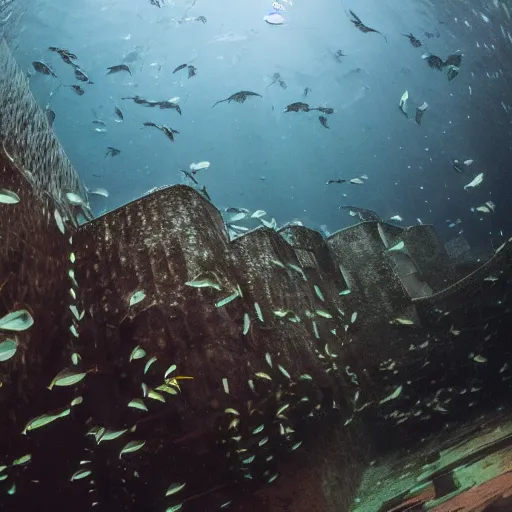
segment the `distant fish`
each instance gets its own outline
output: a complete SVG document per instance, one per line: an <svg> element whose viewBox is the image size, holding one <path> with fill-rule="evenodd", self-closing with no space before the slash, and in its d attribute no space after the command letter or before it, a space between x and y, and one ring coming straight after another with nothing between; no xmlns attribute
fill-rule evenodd
<svg viewBox="0 0 512 512"><path fill-rule="evenodd" d="M40 61L35 61L31 63L36 72L46 75L52 76L56 78L57 78L57 76L50 67L46 64Z"/></svg>
<svg viewBox="0 0 512 512"><path fill-rule="evenodd" d="M335 184L333 183L340 184L345 183L348 181L344 179L331 179L326 182L326 184Z"/></svg>
<svg viewBox="0 0 512 512"><path fill-rule="evenodd" d="M344 206L340 206L339 209L345 209L355 213L362 221L374 221L383 222L382 218L373 210L361 208L353 206L346 205Z"/></svg>
<svg viewBox="0 0 512 512"><path fill-rule="evenodd" d="M188 77L189 79L197 74L197 68L191 65L189 65L187 66L188 70Z"/></svg>
<svg viewBox="0 0 512 512"><path fill-rule="evenodd" d="M317 107L315 108L310 108L310 110L315 110L319 111L323 113L329 114L333 114L334 113L334 109L329 107Z"/></svg>
<svg viewBox="0 0 512 512"><path fill-rule="evenodd" d="M75 65L75 69L74 70L75 76L79 81L91 83L88 76L87 75L79 66Z"/></svg>
<svg viewBox="0 0 512 512"><path fill-rule="evenodd" d="M444 64L443 60L439 57L435 55L431 54L424 54L423 58L431 68L439 70L442 70Z"/></svg>
<svg viewBox="0 0 512 512"><path fill-rule="evenodd" d="M305 112L309 112L310 110L310 106L306 103L300 102L296 102L286 106L284 112L298 112L302 111Z"/></svg>
<svg viewBox="0 0 512 512"><path fill-rule="evenodd" d="M407 102L409 97L408 92L407 90L406 90L401 97L400 101L399 102L399 107L402 112L406 117L408 116L407 111Z"/></svg>
<svg viewBox="0 0 512 512"><path fill-rule="evenodd" d="M306 87L303 92L302 97L307 97L308 93L312 90L308 87Z"/></svg>
<svg viewBox="0 0 512 512"><path fill-rule="evenodd" d="M128 72L130 75L132 74L130 69L127 64L118 64L120 65L115 65L107 68L107 74L112 74L124 71Z"/></svg>
<svg viewBox="0 0 512 512"><path fill-rule="evenodd" d="M71 85L71 87L77 95L81 96L83 95L85 91L78 85Z"/></svg>
<svg viewBox="0 0 512 512"><path fill-rule="evenodd" d="M143 105L147 107L157 107L157 106L161 109L175 109L181 116L182 112L178 104L171 101L166 101L168 100L161 101L147 100L137 95L133 97L122 97L121 100L133 100L136 104Z"/></svg>
<svg viewBox="0 0 512 512"><path fill-rule="evenodd" d="M460 54L453 54L448 56L444 63L444 66L453 66L460 67L462 60L462 55Z"/></svg>
<svg viewBox="0 0 512 512"><path fill-rule="evenodd" d="M186 170L180 170L186 177L192 181L197 185L199 185L199 183L195 178L192 173Z"/></svg>
<svg viewBox="0 0 512 512"><path fill-rule="evenodd" d="M338 50L333 54L334 60L335 58L336 62L340 63L342 62L342 58L346 56L343 52L342 50Z"/></svg>
<svg viewBox="0 0 512 512"><path fill-rule="evenodd" d="M110 156L114 157L120 154L121 151L120 150L113 147L107 147L107 151L105 157Z"/></svg>
<svg viewBox="0 0 512 512"><path fill-rule="evenodd" d="M231 207L229 207L224 210L228 213L234 213L232 214L239 213L244 213L248 214L249 212L249 210L245 208Z"/></svg>
<svg viewBox="0 0 512 512"><path fill-rule="evenodd" d="M165 125L158 125L152 122L143 122L144 126L149 127L154 127L160 130L173 142L174 142L174 134L179 134L180 132L171 128L170 128Z"/></svg>
<svg viewBox="0 0 512 512"><path fill-rule="evenodd" d="M364 184L364 181L362 179L358 178L349 179L351 184L362 185Z"/></svg>
<svg viewBox="0 0 512 512"><path fill-rule="evenodd" d="M422 44L420 40L415 37L412 33L408 33L410 34L401 34L404 36L408 38L413 47L417 48L422 46Z"/></svg>
<svg viewBox="0 0 512 512"><path fill-rule="evenodd" d="M45 113L47 117L48 122L51 128L53 127L53 125L56 115L54 111L52 110L47 106L46 110L45 108Z"/></svg>
<svg viewBox="0 0 512 512"><path fill-rule="evenodd" d="M421 121L424 114L428 107L428 105L425 101L422 105L417 107L416 109L415 120L418 125L421 125Z"/></svg>
<svg viewBox="0 0 512 512"><path fill-rule="evenodd" d="M47 49L49 50L58 53L61 57L65 63L73 65L72 61L77 59L77 56L74 54L65 49L63 49L51 46Z"/></svg>
<svg viewBox="0 0 512 512"><path fill-rule="evenodd" d="M195 18L195 21L202 22L203 24L207 22L207 18L204 16L199 16Z"/></svg>
<svg viewBox="0 0 512 512"><path fill-rule="evenodd" d="M369 27L363 24L359 17L353 12L354 11L349 10L350 13L354 19L349 20L354 24L354 25L357 29L364 33L371 33L371 32L380 34L383 35L377 30Z"/></svg>
<svg viewBox="0 0 512 512"><path fill-rule="evenodd" d="M96 188L98 189L88 190L88 194L98 195L103 197L108 198L109 196L109 194L107 190L102 188Z"/></svg>
<svg viewBox="0 0 512 512"><path fill-rule="evenodd" d="M188 65L185 63L186 64L182 64L178 66L173 70L173 74L183 69L187 68Z"/></svg>
<svg viewBox="0 0 512 512"><path fill-rule="evenodd" d="M328 123L327 122L327 118L324 116L319 116L319 120L323 127L329 129Z"/></svg>
<svg viewBox="0 0 512 512"><path fill-rule="evenodd" d="M202 162L194 163L190 164L189 169L194 173L200 170L208 169L210 166L210 162L206 161L200 161Z"/></svg>
<svg viewBox="0 0 512 512"><path fill-rule="evenodd" d="M106 124L102 121L96 120L92 123L97 125L99 126L95 128L95 131L102 133L106 132L107 131Z"/></svg>
<svg viewBox="0 0 512 512"><path fill-rule="evenodd" d="M124 120L124 116L121 110L116 106L114 108L114 114L119 118L114 121L116 122L123 122Z"/></svg>
<svg viewBox="0 0 512 512"><path fill-rule="evenodd" d="M229 103L232 101L239 103L244 103L247 99L248 97L253 96L261 97L261 95L260 94L249 91L240 91L238 92L233 94L227 98L222 100L217 101L212 107L212 108L216 106L218 104L223 102L227 102Z"/></svg>

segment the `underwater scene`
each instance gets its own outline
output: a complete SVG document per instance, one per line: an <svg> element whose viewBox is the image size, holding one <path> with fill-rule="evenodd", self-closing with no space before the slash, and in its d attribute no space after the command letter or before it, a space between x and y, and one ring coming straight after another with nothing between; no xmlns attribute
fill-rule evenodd
<svg viewBox="0 0 512 512"><path fill-rule="evenodd" d="M0 511L234 512L512 512L512 342L512 2L508 0L384 0L208 2L204 0L0 0Z"/></svg>

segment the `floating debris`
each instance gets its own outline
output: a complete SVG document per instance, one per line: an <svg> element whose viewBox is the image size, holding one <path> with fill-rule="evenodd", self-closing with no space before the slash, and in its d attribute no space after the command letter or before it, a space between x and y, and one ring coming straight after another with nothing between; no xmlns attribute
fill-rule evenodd
<svg viewBox="0 0 512 512"><path fill-rule="evenodd" d="M389 219L391 220L399 222L402 222L403 220L403 219L400 215L396 215L394 216L393 216Z"/></svg>
<svg viewBox="0 0 512 512"><path fill-rule="evenodd" d="M95 128L95 130L96 132L103 133L107 132L107 128L105 123L102 121L98 120L94 120L93 123L99 126Z"/></svg>
<svg viewBox="0 0 512 512"><path fill-rule="evenodd" d="M96 195L101 196L107 198L109 197L109 194L107 190L103 188L98 188L96 189L88 190L88 194Z"/></svg>
<svg viewBox="0 0 512 512"><path fill-rule="evenodd" d="M88 372L78 371L71 369L64 369L57 374L52 381L48 387L49 390L52 390L54 386L63 387L75 385L85 378Z"/></svg>
<svg viewBox="0 0 512 512"><path fill-rule="evenodd" d="M362 185L364 184L364 181L359 178L354 178L349 180L351 184Z"/></svg>
<svg viewBox="0 0 512 512"><path fill-rule="evenodd" d="M165 496L170 496L175 494L179 492L185 488L186 484L187 483L173 483L167 490Z"/></svg>
<svg viewBox="0 0 512 512"><path fill-rule="evenodd" d="M115 65L107 68L107 73L105 74L112 74L124 71L128 72L130 75L132 74L130 69L128 65L124 64L119 64L121 65Z"/></svg>
<svg viewBox="0 0 512 512"><path fill-rule="evenodd" d="M15 340L10 339L6 339L0 343L0 362L6 361L12 358L16 354L17 348L17 344Z"/></svg>
<svg viewBox="0 0 512 512"><path fill-rule="evenodd" d="M222 100L217 101L212 107L212 108L216 106L218 104L223 102L227 102L229 103L232 101L239 103L244 103L247 99L247 98L251 96L256 97L262 97L260 94L249 91L240 91L238 92L233 94L227 98Z"/></svg>
<svg viewBox="0 0 512 512"><path fill-rule="evenodd" d="M202 162L195 163L191 163L189 167L190 170L194 173L200 170L204 170L209 168L210 166L210 162L206 161L200 161Z"/></svg>
<svg viewBox="0 0 512 512"><path fill-rule="evenodd" d="M120 453L119 458L121 459L123 455L128 453L132 453L139 450L144 446L146 442L142 440L133 440L135 441L131 441L124 446Z"/></svg>
<svg viewBox="0 0 512 512"><path fill-rule="evenodd" d="M263 210L257 210L251 215L251 219L252 218L258 219L267 215L267 213Z"/></svg>
<svg viewBox="0 0 512 512"><path fill-rule="evenodd" d="M436 69L441 71L443 68L444 64L443 60L439 57L435 55L431 54L426 54L422 56L422 57L432 69Z"/></svg>
<svg viewBox="0 0 512 512"><path fill-rule="evenodd" d="M58 419L68 416L71 412L71 408L67 408L58 412L46 414L35 418L29 421L22 432L22 434L26 435L28 431L34 430L42 427Z"/></svg>
<svg viewBox="0 0 512 512"><path fill-rule="evenodd" d="M135 291L137 292L133 293L129 300L129 303L130 307L142 301L146 296L146 295L144 291Z"/></svg>
<svg viewBox="0 0 512 512"><path fill-rule="evenodd" d="M212 280L207 278L203 279L199 279L197 278L190 281L185 282L185 285L197 288L201 288L210 287L220 291L222 289L220 285L216 282Z"/></svg>
<svg viewBox="0 0 512 512"><path fill-rule="evenodd" d="M50 109L48 105L47 105L45 109L45 112L50 128L53 128L53 124L56 117L56 115L54 111Z"/></svg>
<svg viewBox="0 0 512 512"><path fill-rule="evenodd" d="M134 348L130 356L129 361L141 359L145 357L146 355L146 351L142 348L138 346Z"/></svg>
<svg viewBox="0 0 512 512"><path fill-rule="evenodd" d="M397 398L401 393L403 388L404 387L400 386L399 387L395 389L395 391L383 399L379 402L379 405L387 402Z"/></svg>

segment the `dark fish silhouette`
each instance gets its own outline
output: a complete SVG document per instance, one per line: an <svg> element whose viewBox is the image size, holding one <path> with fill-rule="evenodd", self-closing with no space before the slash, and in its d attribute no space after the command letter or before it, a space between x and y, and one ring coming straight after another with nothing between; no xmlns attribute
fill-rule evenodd
<svg viewBox="0 0 512 512"><path fill-rule="evenodd" d="M412 33L408 33L410 34L401 34L404 36L408 38L413 47L417 48L422 46L422 44L420 40L415 37Z"/></svg>
<svg viewBox="0 0 512 512"><path fill-rule="evenodd" d="M377 33L383 35L377 30L369 27L363 24L359 17L353 12L354 11L349 10L350 13L354 19L350 20L355 26L357 28L362 32L364 33L368 33L372 32Z"/></svg>
<svg viewBox="0 0 512 512"><path fill-rule="evenodd" d="M188 77L189 79L197 74L197 68L191 65L188 65Z"/></svg>
<svg viewBox="0 0 512 512"><path fill-rule="evenodd" d="M75 77L80 81L89 83L93 84L92 83L87 75L79 66L75 65L75 71L74 69Z"/></svg>
<svg viewBox="0 0 512 512"><path fill-rule="evenodd" d="M57 78L57 76L50 67L46 64L40 61L35 61L31 63L36 72L47 75Z"/></svg>
<svg viewBox="0 0 512 512"><path fill-rule="evenodd" d="M174 134L179 134L180 132L171 128L170 128L165 125L158 125L152 122L143 122L144 126L150 127L154 127L160 130L173 142L174 142Z"/></svg>
<svg viewBox="0 0 512 512"><path fill-rule="evenodd" d="M303 92L302 97L307 97L308 93L312 90L308 87L306 87Z"/></svg>
<svg viewBox="0 0 512 512"><path fill-rule="evenodd" d="M163 5L163 0L150 0L150 4L159 8Z"/></svg>
<svg viewBox="0 0 512 512"><path fill-rule="evenodd" d="M348 180L342 179L331 179L325 184L341 184L346 182Z"/></svg>
<svg viewBox="0 0 512 512"><path fill-rule="evenodd" d="M356 213L360 220L365 221L375 221L382 222L382 218L374 211L372 210L348 205L344 205L339 207L339 209L344 209L352 211Z"/></svg>
<svg viewBox="0 0 512 512"><path fill-rule="evenodd" d="M76 94L80 96L84 94L85 91L78 85L71 85L71 87L75 92Z"/></svg>
<svg viewBox="0 0 512 512"><path fill-rule="evenodd" d="M105 158L110 155L110 156L114 157L120 154L121 151L120 150L113 147L107 147L107 151L105 157Z"/></svg>
<svg viewBox="0 0 512 512"><path fill-rule="evenodd" d="M323 113L329 114L333 114L334 113L334 109L329 107L319 107L315 108L310 108L310 110L317 110Z"/></svg>
<svg viewBox="0 0 512 512"><path fill-rule="evenodd" d="M113 66L107 68L107 74L112 74L124 71L128 72L130 75L132 74L130 68L125 64L122 64Z"/></svg>
<svg viewBox="0 0 512 512"><path fill-rule="evenodd" d="M118 119L115 121L120 122L124 121L124 116L121 110L116 106L115 105L114 111L115 115L120 119Z"/></svg>
<svg viewBox="0 0 512 512"><path fill-rule="evenodd" d="M431 69L435 69L442 70L444 63L442 59L435 55L431 54L424 58Z"/></svg>
<svg viewBox="0 0 512 512"><path fill-rule="evenodd" d="M244 103L249 96L256 96L261 97L261 95L260 94L249 91L240 91L238 92L233 94L229 97L225 99L217 101L212 107L212 108L216 106L218 104L224 102L226 102L230 103L232 101L239 103Z"/></svg>
<svg viewBox="0 0 512 512"><path fill-rule="evenodd" d="M45 109L45 113L47 117L48 121L49 124L52 129L53 125L56 116L55 112L48 107Z"/></svg>
<svg viewBox="0 0 512 512"><path fill-rule="evenodd" d="M63 49L51 46L48 49L59 54L65 63L73 65L72 61L77 59L77 56L74 54L65 49Z"/></svg>
<svg viewBox="0 0 512 512"><path fill-rule="evenodd" d="M343 57L345 57L345 55L342 50L337 50L333 55L333 56L336 61L336 62L341 63Z"/></svg>
<svg viewBox="0 0 512 512"><path fill-rule="evenodd" d="M327 118L324 116L319 116L319 120L323 127L329 129L328 123L327 122Z"/></svg>
<svg viewBox="0 0 512 512"><path fill-rule="evenodd" d="M210 201L211 201L211 198L208 193L205 185L203 185L203 186L200 190L200 191L204 196L204 197Z"/></svg>
<svg viewBox="0 0 512 512"><path fill-rule="evenodd" d="M454 79L459 73L459 68L455 66L449 66L449 68L447 72L448 81L450 81Z"/></svg>
<svg viewBox="0 0 512 512"><path fill-rule="evenodd" d="M460 54L451 54L453 55L449 55L444 63L444 66L453 66L460 67L462 60L462 55Z"/></svg>
<svg viewBox="0 0 512 512"><path fill-rule="evenodd" d="M203 16L199 16L194 20L200 22L205 23L207 22L207 18Z"/></svg>
<svg viewBox="0 0 512 512"><path fill-rule="evenodd" d="M180 65L173 70L173 74L183 69L187 68L188 65L186 64L182 64Z"/></svg>
<svg viewBox="0 0 512 512"><path fill-rule="evenodd" d="M424 114L428 107L427 103L426 102L422 105L416 108L415 120L418 125L421 125L421 121Z"/></svg>
<svg viewBox="0 0 512 512"><path fill-rule="evenodd" d="M298 111L309 112L310 108L308 104L301 102L296 102L286 106L284 112L300 112Z"/></svg>
<svg viewBox="0 0 512 512"><path fill-rule="evenodd" d="M287 87L285 83L281 80L281 76L280 73L276 72L274 74L273 72L272 78L271 76L272 80L271 82L267 87L267 89L271 86L275 84L275 83L282 82L282 85L283 83L285 87L283 87L280 83L281 87L285 88Z"/></svg>
<svg viewBox="0 0 512 512"><path fill-rule="evenodd" d="M199 183L195 178L192 173L186 170L180 170L185 176L191 180L197 185L199 185Z"/></svg>
<svg viewBox="0 0 512 512"><path fill-rule="evenodd" d="M181 116L182 112L178 104L167 100L161 101L147 100L137 95L133 97L122 97L122 100L133 100L136 104L143 105L149 107L157 107L157 106L161 109L175 109Z"/></svg>

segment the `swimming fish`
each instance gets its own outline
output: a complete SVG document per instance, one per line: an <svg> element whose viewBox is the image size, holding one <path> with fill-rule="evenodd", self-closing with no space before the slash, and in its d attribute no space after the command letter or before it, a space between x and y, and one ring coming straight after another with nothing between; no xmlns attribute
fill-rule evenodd
<svg viewBox="0 0 512 512"><path fill-rule="evenodd" d="M421 121L424 114L428 107L428 105L425 101L422 105L417 107L415 116L415 120L417 124L421 125Z"/></svg>
<svg viewBox="0 0 512 512"><path fill-rule="evenodd" d="M188 70L188 77L189 79L197 74L197 68L191 65L189 65L187 66Z"/></svg>
<svg viewBox="0 0 512 512"><path fill-rule="evenodd" d="M308 112L311 110L308 104L306 103L300 102L296 102L286 106L284 112L297 112L301 111Z"/></svg>
<svg viewBox="0 0 512 512"><path fill-rule="evenodd" d="M32 64L36 72L47 75L57 78L57 76L50 67L46 64L40 61L36 61L32 62Z"/></svg>
<svg viewBox="0 0 512 512"><path fill-rule="evenodd" d="M130 75L132 74L130 68L125 64L121 64L119 65L115 65L107 68L107 73L105 74L112 74L124 71L128 72Z"/></svg>
<svg viewBox="0 0 512 512"><path fill-rule="evenodd" d="M346 209L351 211L349 212L353 212L363 221L374 221L383 222L382 218L373 210L356 207L354 206L345 205L338 208L341 209Z"/></svg>
<svg viewBox="0 0 512 512"><path fill-rule="evenodd" d="M186 64L182 64L177 67L173 70L173 74L183 69L187 68L187 64L185 63Z"/></svg>
<svg viewBox="0 0 512 512"><path fill-rule="evenodd" d="M113 147L107 147L107 151L105 157L105 158L110 155L110 156L114 157L120 154L121 151L120 150Z"/></svg>
<svg viewBox="0 0 512 512"><path fill-rule="evenodd" d="M302 97L306 97L311 90L309 87L306 87L303 92Z"/></svg>
<svg viewBox="0 0 512 512"><path fill-rule="evenodd" d="M345 183L348 180L342 179L333 179L329 180L325 183L329 185L330 184L336 183L337 184Z"/></svg>
<svg viewBox="0 0 512 512"><path fill-rule="evenodd" d="M323 113L329 114L333 114L334 113L334 109L329 107L319 107L315 108L310 108L310 110L317 110Z"/></svg>
<svg viewBox="0 0 512 512"><path fill-rule="evenodd" d="M143 122L144 126L150 127L154 127L160 130L173 142L174 142L174 134L179 134L180 132L171 128L170 128L165 125L158 125L152 122Z"/></svg>
<svg viewBox="0 0 512 512"><path fill-rule="evenodd" d="M261 97L261 95L260 94L249 91L240 91L238 92L233 94L227 98L222 100L217 101L212 107L212 108L216 106L218 104L223 102L227 102L229 103L232 101L239 103L244 103L248 97L252 96L256 96Z"/></svg>
<svg viewBox="0 0 512 512"><path fill-rule="evenodd" d="M381 34L379 31L364 25L360 19L353 11L349 10L350 13L354 19L350 20L354 25L357 28L362 32L364 33L368 33L372 32L376 33Z"/></svg>
<svg viewBox="0 0 512 512"><path fill-rule="evenodd" d="M333 56L336 61L336 62L341 63L342 59L342 58L346 56L343 52L342 50L337 50L333 55Z"/></svg>
<svg viewBox="0 0 512 512"><path fill-rule="evenodd" d="M95 127L95 131L103 133L107 131L106 124L102 121L98 120L94 120L93 123L99 125L96 129Z"/></svg>
<svg viewBox="0 0 512 512"><path fill-rule="evenodd" d="M86 82L91 84L94 83L90 81L88 76L87 75L79 66L75 65L74 64L75 70L74 69L75 76L79 81Z"/></svg>
<svg viewBox="0 0 512 512"><path fill-rule="evenodd" d="M114 121L118 122L123 122L124 120L124 116L121 110L116 106L114 108L114 113L119 118Z"/></svg>
<svg viewBox="0 0 512 512"><path fill-rule="evenodd" d="M65 49L63 49L51 46L47 49L49 50L58 53L61 57L65 63L73 65L73 64L72 60L76 60L77 56L74 54Z"/></svg>
<svg viewBox="0 0 512 512"><path fill-rule="evenodd" d="M425 59L428 65L433 69L442 70L444 64L443 60L439 57L435 55L431 54L427 54L423 55L423 59Z"/></svg>
<svg viewBox="0 0 512 512"><path fill-rule="evenodd" d="M323 127L329 129L328 123L327 122L327 118L324 116L319 116L319 120Z"/></svg>
<svg viewBox="0 0 512 512"><path fill-rule="evenodd" d="M75 92L76 94L80 96L84 94L85 91L78 85L71 85L71 87Z"/></svg>
<svg viewBox="0 0 512 512"><path fill-rule="evenodd" d="M122 97L121 100L133 100L136 104L143 105L149 107L154 107L158 106L161 109L175 109L181 116L182 112L178 104L168 100L161 101L147 100L137 95L133 97Z"/></svg>
<svg viewBox="0 0 512 512"><path fill-rule="evenodd" d="M410 41L413 47L417 48L422 46L422 44L420 40L415 37L412 33L408 33L410 34L401 34L406 37L410 40Z"/></svg>

